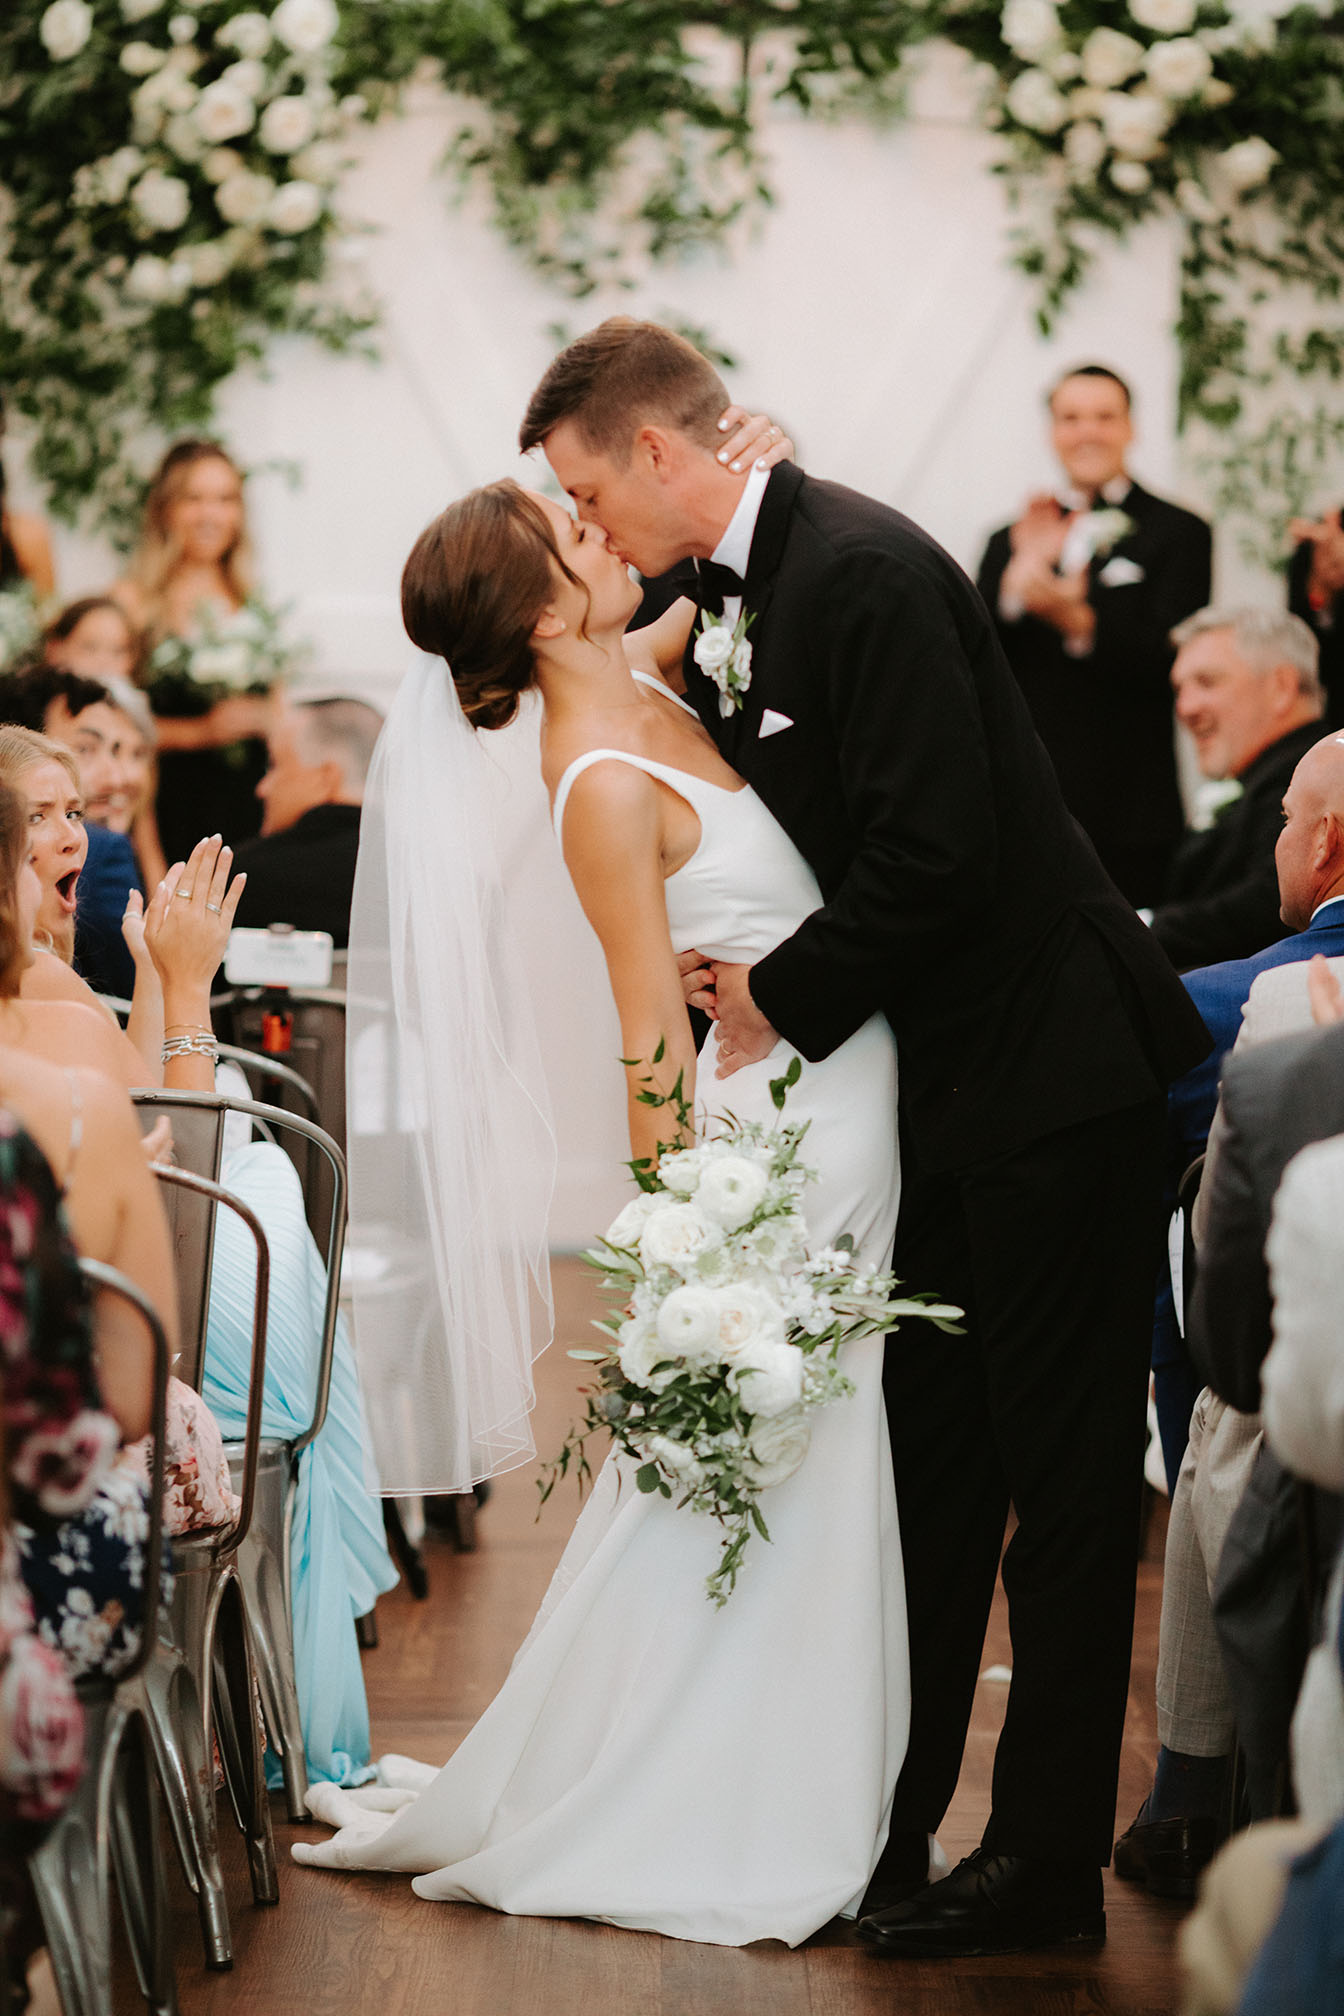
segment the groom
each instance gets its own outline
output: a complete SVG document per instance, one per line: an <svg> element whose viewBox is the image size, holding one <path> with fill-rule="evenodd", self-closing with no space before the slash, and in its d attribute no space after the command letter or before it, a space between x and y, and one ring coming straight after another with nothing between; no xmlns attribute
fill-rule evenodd
<svg viewBox="0 0 1344 2016"><path fill-rule="evenodd" d="M893 510L787 465L735 475L716 455L725 388L700 353L659 326L616 317L568 347L537 386L520 433L524 452L539 444L580 514L647 576L694 556L705 610L750 619L750 680L730 712L688 649L685 689L725 757L756 790L815 870L824 906L756 966L717 969L720 1038L727 1071L763 1057L780 1035L809 1060L827 1056L878 1010L897 1034L904 1189L894 1265L904 1281L966 1306L966 1335L897 1334L887 1348L887 1400L904 1551L912 1667L912 1723L888 1844L859 1934L883 1954L929 1956L999 1952L1104 1937L1101 1870L1109 1857L1130 1654L1166 1083L1208 1051L1207 1033L1172 970L1069 816L987 614L970 582L930 538ZM982 1847L943 1880L929 1884L927 1847L956 1787L1009 1506L1017 1523L1003 1560L1015 1664Z"/></svg>

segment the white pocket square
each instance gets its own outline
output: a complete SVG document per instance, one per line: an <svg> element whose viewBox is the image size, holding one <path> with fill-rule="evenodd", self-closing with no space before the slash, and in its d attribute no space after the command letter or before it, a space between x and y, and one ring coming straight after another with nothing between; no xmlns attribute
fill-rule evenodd
<svg viewBox="0 0 1344 2016"><path fill-rule="evenodd" d="M773 709L766 708L763 713L757 739L763 739L777 734L795 725L791 718Z"/></svg>
<svg viewBox="0 0 1344 2016"><path fill-rule="evenodd" d="M1098 578L1100 583L1109 587L1135 584L1146 579L1145 569L1139 564L1126 556L1116 555L1101 569Z"/></svg>

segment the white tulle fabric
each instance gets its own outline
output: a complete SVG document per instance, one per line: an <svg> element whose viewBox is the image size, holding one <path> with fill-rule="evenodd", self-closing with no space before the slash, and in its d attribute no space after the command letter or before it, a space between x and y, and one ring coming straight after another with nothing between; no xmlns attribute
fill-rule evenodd
<svg viewBox="0 0 1344 2016"><path fill-rule="evenodd" d="M388 1758L369 1793L313 1787L312 1812L340 1830L331 1841L294 1847L295 1859L318 1866L406 1871L422 1898L476 1902L519 1915L578 1916L728 1946L769 1938L797 1944L858 1903L882 1846L908 1731L909 1694L902 1564L881 1381L884 1340L871 1338L846 1353L855 1395L821 1412L802 1469L762 1500L772 1541L754 1541L737 1589L721 1612L707 1602L704 1580L717 1561L719 1529L656 1496L641 1496L621 1462L604 1464L535 1622L500 1692L441 1772L431 1777ZM664 887L675 944L752 960L785 937L820 900L809 870L754 793L724 789L614 750L579 761L556 799L561 818L569 783L594 761L632 761L687 798L702 822L698 852ZM895 1050L888 1025L876 1018L822 1064L805 1066L788 1117L809 1122L805 1156L820 1178L806 1205L817 1244L850 1231L865 1262L887 1264L898 1205ZM712 1033L699 1072L700 1097L746 1118L774 1119L768 1083L789 1061L786 1047L716 1086Z"/></svg>
<svg viewBox="0 0 1344 2016"><path fill-rule="evenodd" d="M460 1490L531 1458L532 1363L552 1335L547 1224L555 1172L555 1141L533 1019L501 885L494 806L508 779L463 715L444 662L420 654L398 690L375 753L364 804L353 903L348 976L347 1070L351 1224L347 1273L378 1488L397 1495Z"/></svg>

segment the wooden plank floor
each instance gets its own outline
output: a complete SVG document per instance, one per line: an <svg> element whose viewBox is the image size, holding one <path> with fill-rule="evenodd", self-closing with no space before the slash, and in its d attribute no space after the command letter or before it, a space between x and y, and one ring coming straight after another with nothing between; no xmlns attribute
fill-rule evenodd
<svg viewBox="0 0 1344 2016"><path fill-rule="evenodd" d="M1178 2007L1172 1953L1180 1913L1108 1878L1109 1943L1083 1958L1052 1954L954 1964L884 1962L867 1954L844 1928L828 1930L796 1953L774 1944L730 1951L574 1922L504 1918L476 1907L423 1903L400 1876L339 1876L300 1868L288 1859L289 1843L324 1831L292 1828L275 1806L282 1894L278 1909L252 1907L237 1835L222 1813L237 1962L231 1973L210 1976L202 1967L194 1911L174 1869L178 1985L183 2016L563 2016L904 2016L1169 2016ZM431 1598L419 1605L400 1589L378 1606L382 1643L365 1657L376 1751L399 1750L436 1763L448 1757L494 1693L532 1617L575 1513L572 1496L549 1505L537 1523L534 1473L524 1469L500 1481L479 1525L480 1549L468 1557L431 1542ZM1160 1521L1140 1573L1136 1650L1120 1799L1121 1822L1132 1816L1146 1788L1155 1753L1153 1682L1160 1589ZM560 1344L539 1367L538 1444L546 1452L559 1443L581 1372L560 1347L582 1339L593 1303L577 1262L557 1265ZM961 1788L940 1836L953 1861L978 1842L1005 1689L982 1680ZM983 1663L1007 1662L1011 1654L1000 1600ZM124 1992L118 2010L140 2006Z"/></svg>

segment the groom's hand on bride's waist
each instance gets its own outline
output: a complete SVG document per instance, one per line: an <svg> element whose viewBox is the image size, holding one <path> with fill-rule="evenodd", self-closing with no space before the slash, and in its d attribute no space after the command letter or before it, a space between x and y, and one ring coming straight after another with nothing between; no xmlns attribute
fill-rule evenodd
<svg viewBox="0 0 1344 2016"><path fill-rule="evenodd" d="M718 1053L717 1078L725 1078L744 1066L760 1061L769 1055L778 1041L778 1033L756 1006L749 989L750 965L714 962L713 969L717 1001Z"/></svg>
<svg viewBox="0 0 1344 2016"><path fill-rule="evenodd" d="M692 949L677 956L677 964L686 1003L691 1008L697 1009L712 1019L717 1019L714 969L697 950Z"/></svg>

